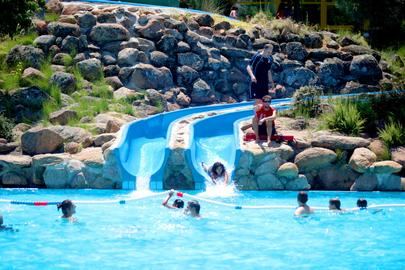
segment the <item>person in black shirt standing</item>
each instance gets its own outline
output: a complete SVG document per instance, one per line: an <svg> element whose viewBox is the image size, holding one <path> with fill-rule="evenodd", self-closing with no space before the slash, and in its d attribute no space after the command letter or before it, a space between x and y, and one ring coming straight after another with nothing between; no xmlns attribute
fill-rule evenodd
<svg viewBox="0 0 405 270"><path fill-rule="evenodd" d="M258 100L269 94L270 90L275 87L271 72L271 67L274 60L272 56L273 49L273 45L267 43L264 48L261 52L257 52L252 58L249 63L247 67L247 71L251 79L250 90L250 98Z"/></svg>

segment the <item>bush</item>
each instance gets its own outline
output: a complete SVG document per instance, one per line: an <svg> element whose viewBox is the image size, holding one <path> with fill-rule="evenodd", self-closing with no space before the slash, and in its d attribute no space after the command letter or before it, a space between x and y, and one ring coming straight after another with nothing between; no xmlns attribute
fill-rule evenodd
<svg viewBox="0 0 405 270"><path fill-rule="evenodd" d="M322 94L321 88L312 86L305 86L300 88L294 93L293 98L293 114L296 116L300 115L302 116L313 117L317 116L320 112L320 97Z"/></svg>
<svg viewBox="0 0 405 270"><path fill-rule="evenodd" d="M31 17L38 11L40 7L44 7L46 1L40 0L2 0L0 3L0 18L1 16L0 25L0 36L7 36L13 37L17 33L21 32L21 30L27 29L32 25Z"/></svg>
<svg viewBox="0 0 405 270"><path fill-rule="evenodd" d="M388 147L400 146L405 145L405 129L401 123L393 121L394 120L390 119L383 129L379 129L379 136L384 142Z"/></svg>
<svg viewBox="0 0 405 270"><path fill-rule="evenodd" d="M3 138L9 141L12 139L12 130L14 125L13 124L9 119L4 116L5 115L0 114L0 138Z"/></svg>
<svg viewBox="0 0 405 270"><path fill-rule="evenodd" d="M332 130L338 131L348 135L359 135L359 133L363 131L364 127L365 121L361 116L355 104L348 100L340 100L334 105L333 112L325 114L323 118L324 125L328 128Z"/></svg>
<svg viewBox="0 0 405 270"><path fill-rule="evenodd" d="M221 0L190 0L189 3L192 8L195 9L201 10L213 13L222 14L224 10L225 7Z"/></svg>

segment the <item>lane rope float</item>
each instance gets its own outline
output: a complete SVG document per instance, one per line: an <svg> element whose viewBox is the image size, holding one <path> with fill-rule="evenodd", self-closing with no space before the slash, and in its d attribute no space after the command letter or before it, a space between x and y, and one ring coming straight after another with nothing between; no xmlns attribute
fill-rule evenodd
<svg viewBox="0 0 405 270"><path fill-rule="evenodd" d="M123 198L114 199L110 200L71 200L76 204L126 204L127 202L136 201L142 200L169 194L169 192L173 192L177 197L182 198L186 198L205 202L211 204L231 208L238 210L247 209L252 209L256 210L265 209L287 209L291 210L296 209L297 206L287 205L243 205L228 203L223 202L199 196L189 194L184 192L179 191L173 190L154 193L149 194L137 197ZM54 201L24 201L14 200L0 199L0 203L7 203L16 205L41 206L45 206L56 205L62 202ZM379 205L371 205L366 208L368 209L395 208L405 208L405 204L381 204ZM329 207L310 207L316 210L329 210ZM351 211L356 211L361 209L356 207L345 209Z"/></svg>

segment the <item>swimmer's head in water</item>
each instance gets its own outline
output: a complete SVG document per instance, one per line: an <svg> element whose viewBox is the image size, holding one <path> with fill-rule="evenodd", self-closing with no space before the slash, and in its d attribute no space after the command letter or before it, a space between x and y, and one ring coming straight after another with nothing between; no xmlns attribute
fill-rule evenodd
<svg viewBox="0 0 405 270"><path fill-rule="evenodd" d="M307 192L306 192L303 191L299 192L297 196L297 200L299 203L306 204L306 203L308 200L308 196Z"/></svg>
<svg viewBox="0 0 405 270"><path fill-rule="evenodd" d="M64 200L63 202L57 205L57 208L58 210L61 209L64 216L72 216L75 212L76 207L71 200Z"/></svg>
<svg viewBox="0 0 405 270"><path fill-rule="evenodd" d="M200 205L198 201L194 200L190 201L189 201L187 206L187 210L191 211L189 212L194 212L195 214L199 215L200 209Z"/></svg>
<svg viewBox="0 0 405 270"><path fill-rule="evenodd" d="M357 207L362 208L367 208L367 200L362 198L361 198L357 200Z"/></svg>
<svg viewBox="0 0 405 270"><path fill-rule="evenodd" d="M173 206L174 207L179 208L183 208L184 206L184 201L180 199L176 199L175 201L174 199Z"/></svg>
<svg viewBox="0 0 405 270"><path fill-rule="evenodd" d="M332 210L341 210L341 202L339 198L334 198L329 200L329 209Z"/></svg>

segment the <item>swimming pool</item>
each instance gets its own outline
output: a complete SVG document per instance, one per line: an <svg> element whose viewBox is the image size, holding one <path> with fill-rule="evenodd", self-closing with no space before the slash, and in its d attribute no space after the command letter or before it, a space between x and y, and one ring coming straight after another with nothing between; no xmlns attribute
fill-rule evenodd
<svg viewBox="0 0 405 270"><path fill-rule="evenodd" d="M214 269L402 269L405 263L405 231L402 223L405 217L405 208L392 208L373 214L369 211L362 211L350 214L319 213L310 218L294 218L291 210L238 210L201 202L201 214L203 218L199 220L184 216L181 212L161 207L162 196L120 204L77 204L77 223L61 222L55 206L38 207L0 203L0 210L3 214L5 224L12 225L18 232L0 232L0 269ZM18 200L37 200L60 201L67 198L74 200L103 200L115 198L128 198L136 194L126 191L76 190L0 189L0 198ZM387 193L309 192L311 206L327 206L328 199L339 195L343 208L353 207L359 197L367 197L369 204L405 203L405 193ZM209 198L219 201L244 205L295 205L296 192L242 192L226 198Z"/></svg>

